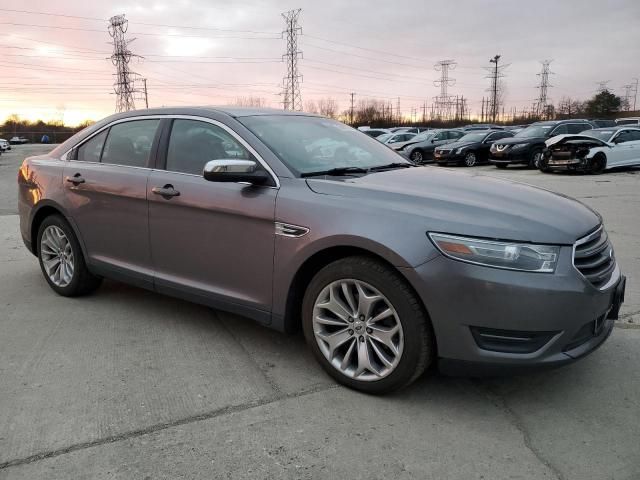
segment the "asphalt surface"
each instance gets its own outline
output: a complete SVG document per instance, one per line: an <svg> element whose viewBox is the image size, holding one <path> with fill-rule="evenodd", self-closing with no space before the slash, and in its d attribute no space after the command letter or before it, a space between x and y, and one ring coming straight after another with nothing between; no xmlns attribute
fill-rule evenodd
<svg viewBox="0 0 640 480"><path fill-rule="evenodd" d="M335 385L313 361L300 336L288 336L262 328L248 320L113 282L107 282L93 295L75 300L59 297L47 287L34 257L21 244L16 213L16 171L22 157L46 151L47 146L18 146L0 157L0 360L0 479L262 478L579 479L640 479L640 182L640 170L594 175L546 175L518 168L500 172L492 167L476 167L472 172L516 179L577 197L602 213L628 282L627 301L611 338L595 353L573 365L555 371L502 379L456 379L436 375L426 376L404 391L385 397L366 396Z"/></svg>

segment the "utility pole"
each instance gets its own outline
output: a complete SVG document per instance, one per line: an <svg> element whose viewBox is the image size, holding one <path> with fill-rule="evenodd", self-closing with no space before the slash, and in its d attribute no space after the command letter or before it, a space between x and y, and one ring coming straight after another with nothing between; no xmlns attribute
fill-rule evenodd
<svg viewBox="0 0 640 480"><path fill-rule="evenodd" d="M549 71L549 67L552 60L541 60L542 67L541 72L537 74L540 78L540 83L538 87L539 91L539 95L537 101L536 108L536 112L539 117L542 118L546 116L548 101L547 95L548 89L551 85L549 85L549 74L554 73Z"/></svg>
<svg viewBox="0 0 640 480"><path fill-rule="evenodd" d="M482 98L481 116L481 123L485 123L485 97Z"/></svg>
<svg viewBox="0 0 640 480"><path fill-rule="evenodd" d="M490 58L490 63L494 63L495 67L491 76L491 92L492 94L490 102L491 110L492 122L495 122L497 117L499 105L498 92L499 67L499 61L502 55L495 55L491 60Z"/></svg>
<svg viewBox="0 0 640 480"><path fill-rule="evenodd" d="M133 54L128 47L129 43L136 39L128 40L124 37L129 26L124 14L114 16L109 19L108 33L113 39L113 53L110 58L113 64L116 68L116 79L113 85L116 96L116 112L129 111L135 109L134 95L135 91L133 79L130 77L135 74L129 70L129 63L132 57L140 57Z"/></svg>
<svg viewBox="0 0 640 480"><path fill-rule="evenodd" d="M283 80L284 95L283 104L285 110L289 110L302 111L302 102L299 84L302 77L298 72L297 60L302 57L302 52L298 50L298 35L302 33L302 28L297 24L301 9L296 9L281 14L285 21L285 30L281 33L286 36L287 44L287 52L282 56L287 65L287 73Z"/></svg>
<svg viewBox="0 0 640 480"><path fill-rule="evenodd" d="M350 124L353 125L354 123L354 100L355 94L353 91L350 95L351 99L350 106Z"/></svg>
<svg viewBox="0 0 640 480"><path fill-rule="evenodd" d="M434 102L438 117L441 119L448 120L450 115L450 111L453 104L453 97L448 96L448 86L452 86L455 85L455 79L449 77L449 71L456 69L457 64L454 60L448 59L440 61L434 65L434 69L441 72L441 76L439 80L433 81L434 85L440 87L440 94L434 98Z"/></svg>
<svg viewBox="0 0 640 480"><path fill-rule="evenodd" d="M423 103L422 110L422 120L423 124L426 123L426 118L427 104L426 99Z"/></svg>
<svg viewBox="0 0 640 480"><path fill-rule="evenodd" d="M149 109L148 104L148 100L147 83L147 79L145 78L142 79L143 83L143 88L145 104L145 108Z"/></svg>
<svg viewBox="0 0 640 480"><path fill-rule="evenodd" d="M398 120L398 124L399 126L402 122L401 112L400 105L400 97L397 97L396 113Z"/></svg>
<svg viewBox="0 0 640 480"><path fill-rule="evenodd" d="M627 84L622 87L625 91L624 98L623 96L622 102L622 106L625 111L630 111L631 109L631 103L632 93L634 89L635 85L633 84Z"/></svg>
<svg viewBox="0 0 640 480"><path fill-rule="evenodd" d="M639 80L640 79L636 78L633 80L635 81L634 86L634 95L633 110L636 111L636 105L638 90L638 84Z"/></svg>

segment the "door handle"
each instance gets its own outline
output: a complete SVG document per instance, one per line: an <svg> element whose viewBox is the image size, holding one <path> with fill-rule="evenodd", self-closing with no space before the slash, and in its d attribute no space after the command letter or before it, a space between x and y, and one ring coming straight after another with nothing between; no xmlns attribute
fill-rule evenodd
<svg viewBox="0 0 640 480"><path fill-rule="evenodd" d="M159 195L160 195L165 198L169 198L177 196L181 195L180 194L179 190L175 190L173 186L169 184L168 184L161 187L153 187L152 189L152 193Z"/></svg>
<svg viewBox="0 0 640 480"><path fill-rule="evenodd" d="M70 183L72 183L77 186L78 185L86 182L84 178L82 177L80 173L76 173L74 176L70 177L66 177L65 180Z"/></svg>

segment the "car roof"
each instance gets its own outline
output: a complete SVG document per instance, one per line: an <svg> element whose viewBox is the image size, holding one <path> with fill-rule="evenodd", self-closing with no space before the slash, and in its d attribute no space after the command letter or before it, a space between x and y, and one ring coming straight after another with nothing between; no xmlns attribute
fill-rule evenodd
<svg viewBox="0 0 640 480"><path fill-rule="evenodd" d="M234 117L240 117L266 115L282 115L299 116L320 117L322 116L306 112L267 108L228 106L182 106L178 107L169 107L133 110L112 115L110 118L127 118L148 115L175 115L213 113L222 113Z"/></svg>
<svg viewBox="0 0 640 480"><path fill-rule="evenodd" d="M616 126L606 127L602 127L590 130L593 131L616 131L626 129L640 130L640 126L628 125L614 125Z"/></svg>

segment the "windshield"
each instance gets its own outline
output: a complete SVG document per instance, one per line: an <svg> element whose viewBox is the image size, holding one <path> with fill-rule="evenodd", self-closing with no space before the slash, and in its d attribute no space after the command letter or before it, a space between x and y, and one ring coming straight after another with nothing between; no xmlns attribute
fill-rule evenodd
<svg viewBox="0 0 640 480"><path fill-rule="evenodd" d="M483 141L487 134L486 132L482 133L470 133L465 135L456 141L456 143L464 143L479 142Z"/></svg>
<svg viewBox="0 0 640 480"><path fill-rule="evenodd" d="M608 142L610 138L614 132L613 130L588 130L581 133L580 134L580 135L584 135L599 139L600 140L606 142Z"/></svg>
<svg viewBox="0 0 640 480"><path fill-rule="evenodd" d="M521 138L523 137L527 138L540 137L546 137L547 135L555 125L532 125L516 133L515 137Z"/></svg>
<svg viewBox="0 0 640 480"><path fill-rule="evenodd" d="M380 142L385 142L393 136L395 134L390 133L386 133L378 136L375 138Z"/></svg>
<svg viewBox="0 0 640 480"><path fill-rule="evenodd" d="M262 115L243 117L237 119L242 123L275 153L282 162L298 175L337 168L356 167L366 169L396 163L410 164L407 160L380 142L340 122L323 118L291 115Z"/></svg>
<svg viewBox="0 0 640 480"><path fill-rule="evenodd" d="M435 135L435 133L426 131L421 133L420 133L415 136L410 140L412 141L422 141L426 140Z"/></svg>

